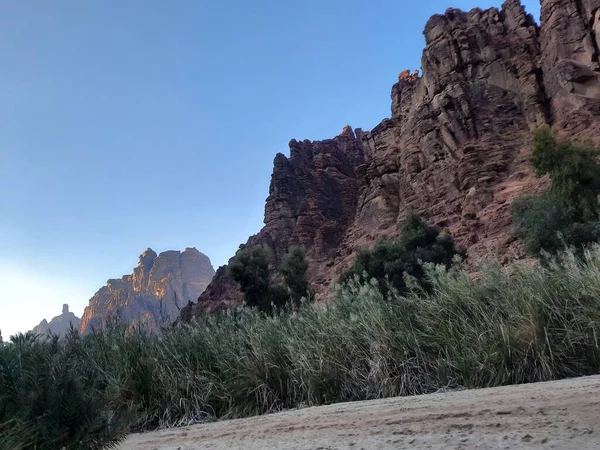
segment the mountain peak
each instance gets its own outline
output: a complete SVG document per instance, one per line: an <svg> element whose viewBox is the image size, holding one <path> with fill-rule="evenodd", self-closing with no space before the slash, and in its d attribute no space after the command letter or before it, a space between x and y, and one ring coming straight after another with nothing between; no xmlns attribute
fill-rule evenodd
<svg viewBox="0 0 600 450"><path fill-rule="evenodd" d="M129 324L138 324L154 330L163 324L173 322L178 316L178 309L189 302L196 300L210 282L215 272L209 258L193 247L189 247L183 252L173 250L157 253L149 247L140 256L138 266L133 269L133 274L125 275L116 282L111 282L97 291L90 301L83 314L80 328L82 332L101 327L108 318L117 314Z"/></svg>
<svg viewBox="0 0 600 450"><path fill-rule="evenodd" d="M42 320L39 325L35 327L32 331L36 334L46 337L50 334L60 336L58 337L63 337L72 326L76 329L78 329L80 325L80 319L70 312L68 304L64 304L62 308L62 314L55 317L49 322L45 319Z"/></svg>

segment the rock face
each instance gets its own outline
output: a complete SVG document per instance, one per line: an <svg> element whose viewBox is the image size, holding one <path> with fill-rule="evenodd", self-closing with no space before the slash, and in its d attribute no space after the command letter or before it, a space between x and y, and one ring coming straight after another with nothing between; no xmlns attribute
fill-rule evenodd
<svg viewBox="0 0 600 450"><path fill-rule="evenodd" d="M128 324L141 325L154 331L163 324L172 322L179 317L179 309L198 297L204 290L214 275L214 270L208 257L194 248L188 248L184 251L167 251L158 255L152 249L148 249L139 256L139 263L131 275L126 275L119 279L112 279L93 296L85 310L80 325L80 331L84 333L101 326L107 318L117 315Z"/></svg>
<svg viewBox="0 0 600 450"><path fill-rule="evenodd" d="M310 265L310 281L322 295L352 259L354 250L382 236L395 235L398 222L412 209L451 232L459 244L466 246L472 259L495 253L505 259L520 256L520 249L511 231L510 204L518 195L536 193L546 188L547 180L533 178L528 161L532 129L548 123L563 135L576 139L600 140L600 0L542 0L541 26L537 25L518 0L507 0L500 9L463 11L452 9L431 18L425 26L426 47L422 57L423 76L404 70L393 87L391 116L369 132L345 128L341 135L327 142L290 142L290 158L277 154L265 211L265 227L246 245L266 244L273 248L278 259L291 244L305 245ZM222 268L196 305L184 310L184 319L222 305L239 302L240 292Z"/></svg>
<svg viewBox="0 0 600 450"><path fill-rule="evenodd" d="M580 139L598 137L600 123L598 116L600 109L600 0L543 0L541 14L542 25L540 34L541 50L541 62L544 86L550 102L553 123L567 134Z"/></svg>
<svg viewBox="0 0 600 450"><path fill-rule="evenodd" d="M58 337L63 337L70 328L79 329L81 320L73 313L69 311L69 306L64 303L61 315L55 317L49 322L45 319L37 326L32 331L36 334L47 336L50 334L60 336Z"/></svg>

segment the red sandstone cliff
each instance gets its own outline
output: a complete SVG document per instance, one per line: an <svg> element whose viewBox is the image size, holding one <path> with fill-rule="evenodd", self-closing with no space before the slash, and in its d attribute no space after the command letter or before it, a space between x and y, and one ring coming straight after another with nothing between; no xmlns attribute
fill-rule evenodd
<svg viewBox="0 0 600 450"><path fill-rule="evenodd" d="M403 72L392 89L392 115L369 132L347 128L338 136L328 141L290 141L290 157L277 154L265 209L265 227L246 244L266 244L273 248L276 258L280 258L290 245L305 245L310 263L310 281L322 294L351 260L354 249L382 236L396 233L396 225L410 208L449 230L458 242L468 248L470 256L476 258L494 252L506 258L520 253L511 231L510 204L515 197L544 189L544 181L533 177L527 161L532 128L551 123L559 132L574 139L600 139L600 0L542 0L541 26L537 25L518 0L507 0L501 9L473 10L468 13L453 9L432 17L425 26L426 47L422 59L423 76ZM221 268L196 305L186 308L182 318L241 300L238 288L227 276L225 268Z"/></svg>

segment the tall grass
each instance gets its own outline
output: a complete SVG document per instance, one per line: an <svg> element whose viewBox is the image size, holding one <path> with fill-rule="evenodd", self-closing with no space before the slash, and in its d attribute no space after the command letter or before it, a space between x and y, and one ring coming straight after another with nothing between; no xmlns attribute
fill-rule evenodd
<svg viewBox="0 0 600 450"><path fill-rule="evenodd" d="M0 448L86 448L116 442L126 431L176 426L219 418L241 417L297 407L434 392L441 389L464 387L472 388L541 381L600 373L600 247L594 247L579 259L568 253L542 267L517 263L505 269L493 264L483 267L476 278L461 269L428 268L432 289L424 293L416 287L404 297L392 291L384 297L377 285L356 280L337 292L334 303L328 307L304 304L295 312L281 312L268 316L242 307L223 315L204 318L190 325L167 329L160 335L128 330L116 323L103 331L81 338L73 333L63 343L45 342L22 336L0 350Z"/></svg>

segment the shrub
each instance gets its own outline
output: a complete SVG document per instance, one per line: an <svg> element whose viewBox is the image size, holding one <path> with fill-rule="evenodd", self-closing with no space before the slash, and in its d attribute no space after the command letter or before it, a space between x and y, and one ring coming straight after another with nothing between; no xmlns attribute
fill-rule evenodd
<svg viewBox="0 0 600 450"><path fill-rule="evenodd" d="M239 251L229 268L229 273L233 280L239 283L247 305L251 307L257 307L260 311L267 312L271 311L271 305L282 307L292 301L294 305L299 305L301 298L309 296L309 286L307 278L308 264L305 257L305 250L300 247L291 247L289 251L284 257L278 270L283 277L284 285L274 284L271 279L271 274L269 268L272 257L270 249L265 246L246 247Z"/></svg>
<svg viewBox="0 0 600 450"><path fill-rule="evenodd" d="M298 305L301 299L309 297L309 285L307 277L308 264L306 260L306 252L304 248L295 246L290 248L289 252L285 255L278 271L283 275L285 286L294 304Z"/></svg>
<svg viewBox="0 0 600 450"><path fill-rule="evenodd" d="M551 181L550 193L556 197L567 201L575 208L577 221L597 220L598 216L598 196L600 192L600 164L597 159L600 153L591 146L558 139L553 135L549 127L545 126L534 131L532 156L531 161L537 176L543 176L549 174Z"/></svg>
<svg viewBox="0 0 600 450"><path fill-rule="evenodd" d="M238 251L233 262L229 265L229 273L233 280L239 283L247 304L252 307L257 307L264 312L270 308L270 279L269 264L271 257L271 253L268 247L264 246L254 246L245 248Z"/></svg>
<svg viewBox="0 0 600 450"><path fill-rule="evenodd" d="M517 236L523 240L527 251L534 256L539 256L543 251L554 253L566 246L573 246L581 250L583 245L597 241L600 237L599 211L598 198L600 191L600 164L597 160L599 153L589 146L559 140L553 135L548 127L542 127L534 132L532 160L536 176L550 175L551 185L548 192L536 197L522 197L513 201L512 214Z"/></svg>
<svg viewBox="0 0 600 450"><path fill-rule="evenodd" d="M532 196L520 197L511 204L514 224L517 231L517 236L523 240L526 249L531 255L539 256L543 250L550 251L559 249L565 246L565 242L571 241L569 230L574 222L576 213L575 208L566 200L547 195L538 197Z"/></svg>
<svg viewBox="0 0 600 450"><path fill-rule="evenodd" d="M366 275L367 279L374 279L378 281L380 287L385 291L388 284L402 293L406 288L406 276L414 277L419 284L426 287L424 263L441 264L449 268L457 255L464 258L465 252L456 248L453 240L449 235L441 234L439 228L430 226L416 214L412 213L399 226L400 238L380 240L370 249L359 249L353 265L340 277L343 283L349 280Z"/></svg>

